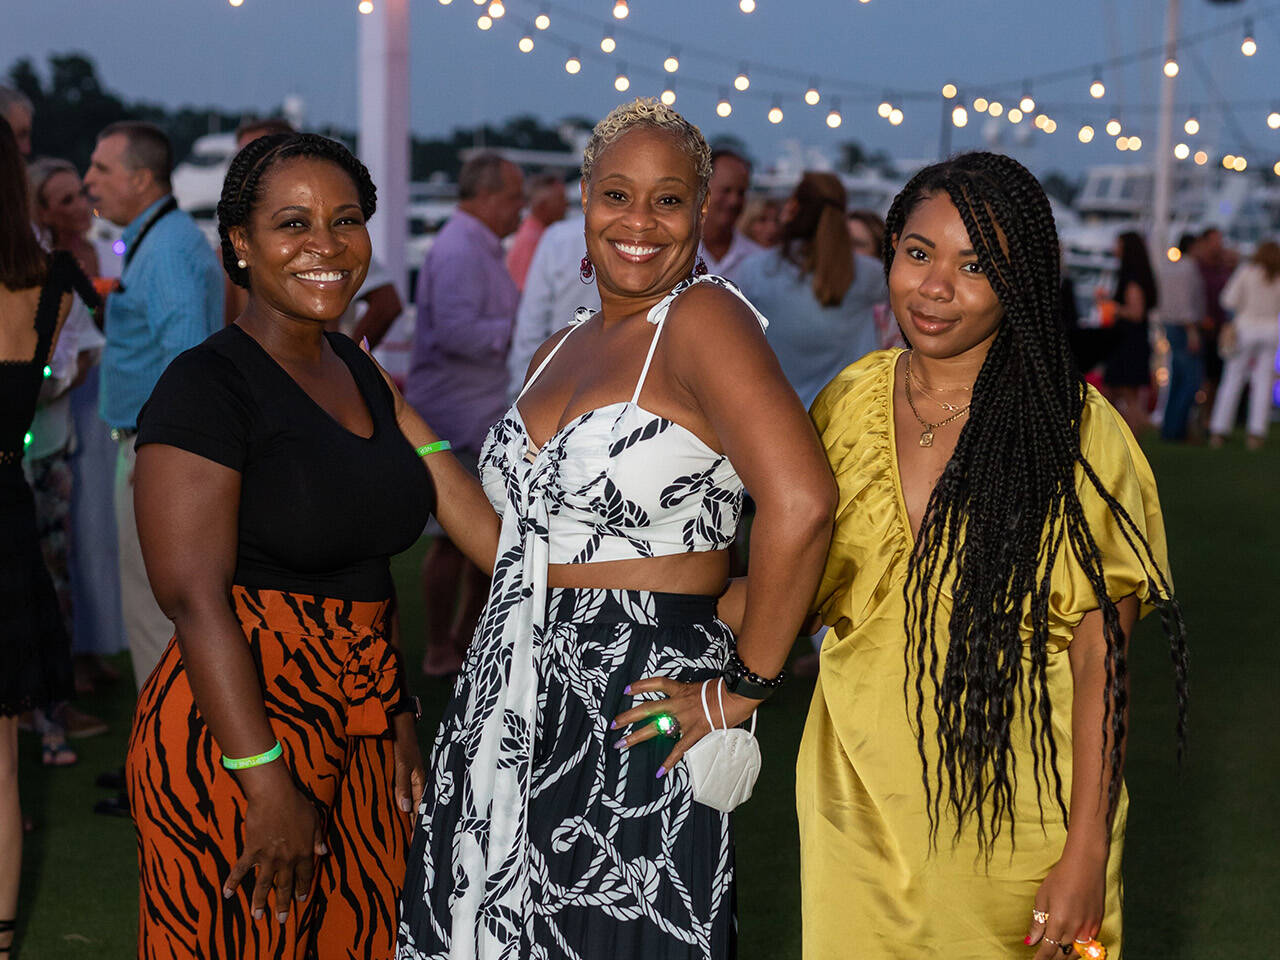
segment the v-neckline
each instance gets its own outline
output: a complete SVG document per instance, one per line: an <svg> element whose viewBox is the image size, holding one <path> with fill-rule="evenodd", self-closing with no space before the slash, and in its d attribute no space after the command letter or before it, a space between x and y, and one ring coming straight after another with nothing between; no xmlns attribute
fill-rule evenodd
<svg viewBox="0 0 1280 960"><path fill-rule="evenodd" d="M890 457L890 468L899 517L907 541L913 552L916 544L916 536L906 503L898 451L898 433L896 425L896 402L897 366L905 350L899 348L894 355L888 371L887 411L888 423L888 442Z"/></svg>
<svg viewBox="0 0 1280 960"><path fill-rule="evenodd" d="M379 430L378 420L374 413L372 400L366 393L356 372L340 351L334 348L328 332L324 334L331 349L350 374L368 414L373 429L369 436L363 436L347 427L314 398L264 346L251 334L234 322L231 326L250 341L290 384L307 400L310 405L340 430L354 439L364 442L371 442L377 437Z"/></svg>

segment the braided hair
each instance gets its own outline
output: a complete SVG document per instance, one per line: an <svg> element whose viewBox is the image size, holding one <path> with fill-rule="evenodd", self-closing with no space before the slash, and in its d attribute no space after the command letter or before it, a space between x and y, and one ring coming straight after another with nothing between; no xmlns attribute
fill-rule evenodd
<svg viewBox="0 0 1280 960"><path fill-rule="evenodd" d="M247 289L249 285L248 271L238 266L238 257L230 238L230 228L246 226L261 195L261 184L266 173L280 162L297 157L306 157L330 161L348 173L357 189L361 211L367 221L376 210L376 189L365 166L341 143L315 134L297 133L279 133L258 138L245 145L234 157L225 178L217 209L218 227L224 268L234 284Z"/></svg>
<svg viewBox="0 0 1280 960"><path fill-rule="evenodd" d="M1075 487L1077 467L1108 508L1122 536L1148 571L1174 661L1179 759L1185 742L1187 705L1186 625L1169 583L1141 529L1103 484L1080 448L1080 428L1087 391L1059 322L1059 243L1049 201L1033 175L1009 156L975 151L920 170L895 199L888 214L883 253L887 278L894 259L894 244L914 207L931 196L946 195L959 212L981 267L1003 309L1003 318L973 387L970 416L929 499L906 578L906 695L922 762L931 843L935 843L944 804L955 819L955 840L971 819L987 859L1006 822L1012 827L1017 776L1011 733L1023 714L1028 725L1037 798L1043 823L1044 789L1049 787L1063 818L1067 817L1048 693L1049 598L1054 561L1065 541L1091 585L1102 614L1106 653L1104 752L1110 767L1108 810L1113 813L1119 798L1127 702L1126 646L1116 603L1107 595L1105 564ZM925 746L925 682L931 683L937 722L937 756L931 767ZM953 605L947 625L937 624L936 583L952 582ZM1028 606L1032 638L1025 645L1020 628Z"/></svg>

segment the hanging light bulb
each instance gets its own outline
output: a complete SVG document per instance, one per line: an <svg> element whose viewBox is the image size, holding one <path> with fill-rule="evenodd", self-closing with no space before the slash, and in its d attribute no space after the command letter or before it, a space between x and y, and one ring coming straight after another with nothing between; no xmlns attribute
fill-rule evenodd
<svg viewBox="0 0 1280 960"><path fill-rule="evenodd" d="M1100 99L1106 95L1106 87L1101 77L1099 72L1092 81L1089 88L1089 92L1092 98L1096 99Z"/></svg>
<svg viewBox="0 0 1280 960"><path fill-rule="evenodd" d="M739 9L745 14L750 14L754 12L756 8L756 0L739 0Z"/></svg>
<svg viewBox="0 0 1280 960"><path fill-rule="evenodd" d="M1244 56L1251 57L1257 52L1257 44L1253 36L1252 21L1246 18L1244 28L1244 35L1241 44L1241 51Z"/></svg>
<svg viewBox="0 0 1280 960"><path fill-rule="evenodd" d="M1019 109L1025 114L1030 114L1035 110L1036 102L1032 96L1028 93L1024 93L1019 102Z"/></svg>
<svg viewBox="0 0 1280 960"><path fill-rule="evenodd" d="M360 0L357 6L358 12L365 15L368 15L372 13L374 9L374 5L372 0Z"/></svg>
<svg viewBox="0 0 1280 960"><path fill-rule="evenodd" d="M615 79L614 84L615 89L619 92L626 92L630 86L630 81L626 73L626 69L625 65L620 65L619 72Z"/></svg>
<svg viewBox="0 0 1280 960"><path fill-rule="evenodd" d="M900 125L904 119L904 112L899 108L894 107L891 111L888 119L891 125L896 126Z"/></svg>
<svg viewBox="0 0 1280 960"><path fill-rule="evenodd" d="M505 14L505 5L499 0L494 0L489 5L488 10L489 16L495 20L502 18Z"/></svg>
<svg viewBox="0 0 1280 960"><path fill-rule="evenodd" d="M985 113L989 107L989 102L986 98L978 97L973 102L973 109L980 113Z"/></svg>
<svg viewBox="0 0 1280 960"><path fill-rule="evenodd" d="M1228 154L1222 158L1222 167L1227 170L1232 170L1236 157L1234 155Z"/></svg>
<svg viewBox="0 0 1280 960"><path fill-rule="evenodd" d="M534 48L534 42L531 36L522 36L518 42L518 49L524 53L530 53Z"/></svg>
<svg viewBox="0 0 1280 960"><path fill-rule="evenodd" d="M1276 161L1278 162L1273 166L1273 172L1280 178L1280 161Z"/></svg>
<svg viewBox="0 0 1280 960"><path fill-rule="evenodd" d="M722 94L716 106L716 112L719 117L726 118L730 116L732 112L732 106L726 95Z"/></svg>
<svg viewBox="0 0 1280 960"><path fill-rule="evenodd" d="M735 78L733 82L735 89L741 92L748 90L750 86L750 81L745 65Z"/></svg>
<svg viewBox="0 0 1280 960"><path fill-rule="evenodd" d="M821 101L821 95L815 84L811 85L806 91L804 95L805 103L811 106L815 106Z"/></svg>
<svg viewBox="0 0 1280 960"><path fill-rule="evenodd" d="M1182 256L1181 250L1177 246L1172 246L1167 249L1166 254L1169 261L1175 263L1180 261Z"/></svg>
<svg viewBox="0 0 1280 960"><path fill-rule="evenodd" d="M493 25L493 19L487 14L482 14L477 20L477 25L480 30L485 31L489 30Z"/></svg>
<svg viewBox="0 0 1280 960"><path fill-rule="evenodd" d="M661 102L667 106L673 106L676 102L676 93L674 87L674 83L670 83L662 92L660 96Z"/></svg>
<svg viewBox="0 0 1280 960"><path fill-rule="evenodd" d="M953 83L948 82L943 85L941 92L943 97L947 99L952 99L956 97L958 92L956 85Z"/></svg>
<svg viewBox="0 0 1280 960"><path fill-rule="evenodd" d="M565 69L568 74L575 75L581 72L582 66L581 61L577 55L571 55L565 62Z"/></svg>
<svg viewBox="0 0 1280 960"><path fill-rule="evenodd" d="M1245 157L1241 156L1236 156L1233 163L1233 169L1238 172L1244 172L1247 168L1247 161Z"/></svg>
<svg viewBox="0 0 1280 960"><path fill-rule="evenodd" d="M680 64L677 54L673 51L663 62L664 70L669 73L674 73L678 71Z"/></svg>
<svg viewBox="0 0 1280 960"><path fill-rule="evenodd" d="M228 0L229 4L233 7L238 7L242 5L245 0Z"/></svg>
<svg viewBox="0 0 1280 960"><path fill-rule="evenodd" d="M1190 155L1190 149L1188 145L1184 143L1177 143L1173 149L1173 153L1176 159L1181 160L1187 159Z"/></svg>
<svg viewBox="0 0 1280 960"><path fill-rule="evenodd" d="M1267 126L1271 129L1280 129L1280 112L1272 111L1267 118Z"/></svg>
<svg viewBox="0 0 1280 960"><path fill-rule="evenodd" d="M626 19L629 14L629 9L627 0L616 0L612 11L615 18L619 20Z"/></svg>
<svg viewBox="0 0 1280 960"><path fill-rule="evenodd" d="M1122 130L1122 126L1119 120L1115 118L1111 118L1107 123L1105 128L1108 135L1113 136L1118 136Z"/></svg>
<svg viewBox="0 0 1280 960"><path fill-rule="evenodd" d="M1014 124L1020 123L1024 117L1023 111L1018 108L1011 108L1007 113L1007 117L1010 122Z"/></svg>
<svg viewBox="0 0 1280 960"><path fill-rule="evenodd" d="M1129 136L1129 150L1134 152L1139 151L1142 147L1142 139L1138 136Z"/></svg>
<svg viewBox="0 0 1280 960"><path fill-rule="evenodd" d="M1163 72L1166 77L1172 78L1177 76L1180 68L1177 62L1173 57L1169 57L1165 62L1163 68Z"/></svg>
<svg viewBox="0 0 1280 960"><path fill-rule="evenodd" d="M775 124L781 123L784 118L784 114L779 104L775 102L768 112L767 117L770 123Z"/></svg>
<svg viewBox="0 0 1280 960"><path fill-rule="evenodd" d="M998 101L991 101L988 107L988 113L993 117L998 117L1002 115L1004 111L1003 105Z"/></svg>
<svg viewBox="0 0 1280 960"><path fill-rule="evenodd" d="M1184 124L1184 130L1188 135L1193 136L1197 134L1200 129L1200 125L1198 121L1195 117L1189 117Z"/></svg>
<svg viewBox="0 0 1280 960"><path fill-rule="evenodd" d="M614 37L606 33L602 38L600 42L600 49L607 54L612 54L616 49L616 41Z"/></svg>
<svg viewBox="0 0 1280 960"><path fill-rule="evenodd" d="M1193 154L1193 159L1196 164L1202 166L1206 164L1208 160L1208 155L1205 151L1201 150Z"/></svg>
<svg viewBox="0 0 1280 960"><path fill-rule="evenodd" d="M447 6L451 4L454 0L439 0L439 3L443 6Z"/></svg>
<svg viewBox="0 0 1280 960"><path fill-rule="evenodd" d="M1056 122L1051 118L1046 118L1046 121L1042 128L1043 132L1047 134L1052 134L1056 132L1057 126Z"/></svg>
<svg viewBox="0 0 1280 960"><path fill-rule="evenodd" d="M881 118L888 119L893 109L894 109L891 103L886 100L880 103L877 108L877 113Z"/></svg>
<svg viewBox="0 0 1280 960"><path fill-rule="evenodd" d="M1118 150L1122 152L1129 150L1129 138L1123 135L1116 138L1115 145Z"/></svg>
<svg viewBox="0 0 1280 960"><path fill-rule="evenodd" d="M551 22L549 16L545 13L540 13L535 17L534 24L536 29L544 31L548 29Z"/></svg>
<svg viewBox="0 0 1280 960"><path fill-rule="evenodd" d="M1095 131L1093 127L1088 124L1084 124L1079 130L1077 135L1080 142L1085 144L1089 143L1094 139Z"/></svg>
<svg viewBox="0 0 1280 960"><path fill-rule="evenodd" d="M833 98L831 108L826 118L826 124L831 129L835 129L841 126L843 118L839 108L839 101Z"/></svg>
<svg viewBox="0 0 1280 960"><path fill-rule="evenodd" d="M951 120L954 126L958 128L962 128L966 126L968 122L968 115L967 111L963 105L956 105L951 112Z"/></svg>

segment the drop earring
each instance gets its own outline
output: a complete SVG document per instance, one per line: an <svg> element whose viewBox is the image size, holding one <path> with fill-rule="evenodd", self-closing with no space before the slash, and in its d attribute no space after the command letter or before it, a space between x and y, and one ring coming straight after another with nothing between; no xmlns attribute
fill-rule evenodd
<svg viewBox="0 0 1280 960"><path fill-rule="evenodd" d="M706 263L702 256L699 255L696 262L693 272L694 277L700 277L706 275L708 272L708 268Z"/></svg>
<svg viewBox="0 0 1280 960"><path fill-rule="evenodd" d="M584 255L580 263L580 275L581 281L585 284L589 284L592 280L594 276L594 269L588 253Z"/></svg>

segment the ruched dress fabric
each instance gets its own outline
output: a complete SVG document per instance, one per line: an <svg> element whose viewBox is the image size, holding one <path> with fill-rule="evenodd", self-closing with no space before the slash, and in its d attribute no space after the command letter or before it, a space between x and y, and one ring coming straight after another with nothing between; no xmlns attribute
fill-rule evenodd
<svg viewBox="0 0 1280 960"><path fill-rule="evenodd" d="M831 550L818 595L823 622L832 627L822 646L820 672L800 748L797 770L805 960L914 960L924 957L983 960L1027 957L1025 938L1037 889L1061 855L1067 832L1051 788L1044 790L1043 812L1038 805L1026 722L1015 722L1012 735L1018 775L1012 848L1007 825L988 864L970 828L952 845L955 822L944 809L936 851L931 852L921 763L904 690L904 587L913 536L901 492L893 423L894 368L901 350L875 352L846 369L819 396L811 412L838 484L839 501ZM1143 531L1162 570L1167 571L1165 539L1155 482L1145 457L1116 411L1090 386L1082 415L1080 447L1102 482ZM1064 544L1052 571L1047 679L1064 799L1070 801L1073 681L1068 656L1073 629L1098 602L1071 549ZM1138 596L1149 613L1156 589L1101 498L1077 467L1077 490L1103 560L1109 597ZM1121 860L1128 796L1122 792L1111 838L1105 919L1099 937L1113 960L1121 958ZM926 680L925 741L931 768L936 754L936 716ZM950 599L944 586L938 598L938 628L949 622ZM1029 610L1023 625L1024 641L1030 642Z"/></svg>
<svg viewBox="0 0 1280 960"><path fill-rule="evenodd" d="M626 590L548 589L548 564L630 559L723 549L732 543L742 508L743 485L730 463L685 428L640 406L644 381L672 302L693 283L714 283L742 297L728 281L708 276L680 284L647 315L656 330L633 398L583 413L535 450L516 405L491 429L481 456L481 480L502 524L490 595L432 752L402 897L399 958L415 960L723 960L735 954L730 817L693 801L691 781L684 764L656 779L670 742L657 740L621 755L611 747L625 731L608 729L612 718L638 701L621 689L642 676L664 675L690 682L718 675L727 659L730 631L714 617L714 598Z"/></svg>

